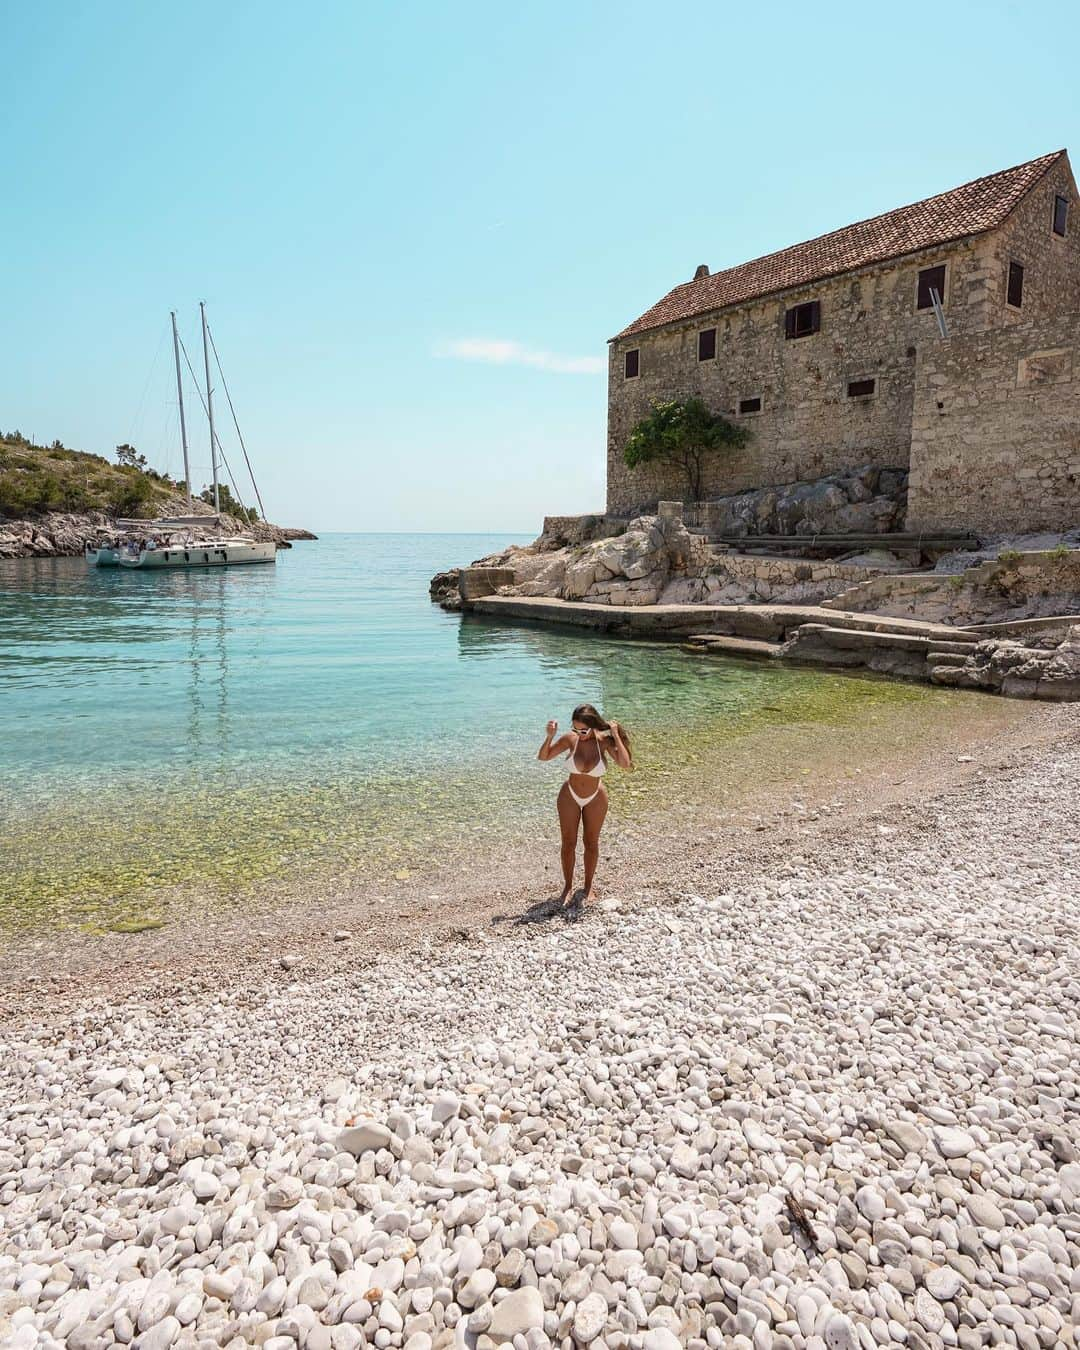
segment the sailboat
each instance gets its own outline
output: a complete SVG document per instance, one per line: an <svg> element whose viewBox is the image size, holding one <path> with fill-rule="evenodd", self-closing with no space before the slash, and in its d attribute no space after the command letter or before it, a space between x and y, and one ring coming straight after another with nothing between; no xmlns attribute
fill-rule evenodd
<svg viewBox="0 0 1080 1350"><path fill-rule="evenodd" d="M209 426L213 487L214 515L164 517L149 521L118 521L126 536L119 544L86 549L87 559L97 565L149 570L164 568L201 568L276 562L277 547L274 541L261 541L245 533L205 538L196 536L194 531L212 525L221 526L218 468L219 441L215 432L207 321L204 302L200 302L200 311L206 384L206 409ZM189 506L192 502L189 455L180 360L180 343L174 310L171 319L185 477Z"/></svg>

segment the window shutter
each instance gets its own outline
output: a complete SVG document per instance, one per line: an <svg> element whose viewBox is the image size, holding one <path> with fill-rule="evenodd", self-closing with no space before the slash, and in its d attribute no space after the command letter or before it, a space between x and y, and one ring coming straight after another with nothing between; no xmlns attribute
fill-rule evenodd
<svg viewBox="0 0 1080 1350"><path fill-rule="evenodd" d="M790 308L785 311L785 338L793 338L795 334L795 308Z"/></svg>
<svg viewBox="0 0 1080 1350"><path fill-rule="evenodd" d="M917 308L921 310L932 308L931 290L936 289L943 306L945 301L945 287L946 271L945 264L919 271L918 277L917 300Z"/></svg>
<svg viewBox="0 0 1080 1350"><path fill-rule="evenodd" d="M811 302L811 320L810 331L813 333L820 331L821 324L820 319L820 301L815 300Z"/></svg>

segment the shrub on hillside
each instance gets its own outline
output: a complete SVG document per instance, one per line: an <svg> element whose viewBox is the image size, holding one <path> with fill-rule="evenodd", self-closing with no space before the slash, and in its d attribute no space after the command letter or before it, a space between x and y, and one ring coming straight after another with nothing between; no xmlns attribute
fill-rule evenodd
<svg viewBox="0 0 1080 1350"><path fill-rule="evenodd" d="M124 517L138 517L144 514L148 514L147 509L153 501L155 496L153 488L148 479L140 473L136 472L128 476L126 481L113 488L108 501L108 510L113 514Z"/></svg>
<svg viewBox="0 0 1080 1350"><path fill-rule="evenodd" d="M91 496L83 485L71 479L62 479L49 469L33 469L17 468L0 473L0 512L10 516L36 515L51 511L77 511L90 509L93 503Z"/></svg>

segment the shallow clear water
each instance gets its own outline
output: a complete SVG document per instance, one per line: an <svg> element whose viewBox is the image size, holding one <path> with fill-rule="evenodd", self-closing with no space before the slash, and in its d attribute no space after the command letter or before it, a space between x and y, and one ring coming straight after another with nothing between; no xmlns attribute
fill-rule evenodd
<svg viewBox="0 0 1080 1350"><path fill-rule="evenodd" d="M426 583L435 570L470 561L512 541L512 536L337 535L282 551L275 567L150 574L88 567L81 559L0 563L0 925L144 926L175 894L197 903L254 895L261 888L320 885L326 877L394 876L489 846L507 848L549 818L561 767L534 761L548 716L567 726L573 705L589 701L634 729L639 772L612 786L628 813L675 779L689 792L711 753L778 728L858 728L882 713L944 715L945 693L768 664L704 660L664 645L636 644L450 616L429 603Z"/></svg>

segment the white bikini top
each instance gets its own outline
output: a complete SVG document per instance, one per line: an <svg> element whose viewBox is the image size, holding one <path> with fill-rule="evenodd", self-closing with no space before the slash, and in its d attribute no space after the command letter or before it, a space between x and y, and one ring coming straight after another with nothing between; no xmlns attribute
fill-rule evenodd
<svg viewBox="0 0 1080 1350"><path fill-rule="evenodd" d="M603 755L599 748L599 743L597 743L599 758L598 763L590 769L582 770L576 766L576 758L577 740L569 755L570 772L577 775L598 777L603 776L606 771Z"/></svg>

